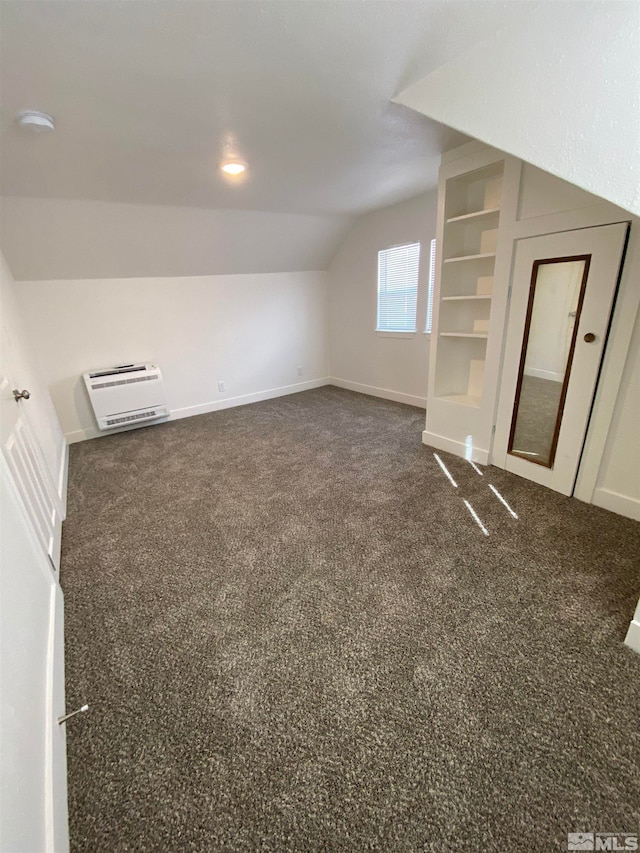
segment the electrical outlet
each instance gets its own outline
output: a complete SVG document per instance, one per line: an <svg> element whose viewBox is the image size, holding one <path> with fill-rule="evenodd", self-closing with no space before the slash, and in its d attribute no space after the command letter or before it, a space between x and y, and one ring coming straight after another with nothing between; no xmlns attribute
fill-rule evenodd
<svg viewBox="0 0 640 853"><path fill-rule="evenodd" d="M221 380L217 382L218 390L219 392L223 392L226 390L225 386L225 382Z"/></svg>
<svg viewBox="0 0 640 853"><path fill-rule="evenodd" d="M303 374L303 368L300 364L297 368L297 374L298 376L302 376Z"/></svg>

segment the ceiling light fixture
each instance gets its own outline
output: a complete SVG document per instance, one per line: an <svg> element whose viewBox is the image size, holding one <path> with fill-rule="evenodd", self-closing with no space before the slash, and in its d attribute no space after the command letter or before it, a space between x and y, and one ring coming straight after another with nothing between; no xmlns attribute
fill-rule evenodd
<svg viewBox="0 0 640 853"><path fill-rule="evenodd" d="M43 112L30 110L19 111L16 117L17 122L20 127L31 132L38 133L53 131L55 129L55 125L53 117Z"/></svg>
<svg viewBox="0 0 640 853"><path fill-rule="evenodd" d="M222 163L220 167L223 172L228 175L234 177L238 176L242 174L246 171L246 165L238 161L230 161Z"/></svg>

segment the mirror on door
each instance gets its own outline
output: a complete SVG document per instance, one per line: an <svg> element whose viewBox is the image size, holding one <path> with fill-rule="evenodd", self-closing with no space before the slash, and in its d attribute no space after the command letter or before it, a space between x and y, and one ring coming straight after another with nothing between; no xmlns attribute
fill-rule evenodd
<svg viewBox="0 0 640 853"><path fill-rule="evenodd" d="M516 394L514 403L508 452L549 468L553 466L581 309L591 255L536 260L533 267Z"/></svg>

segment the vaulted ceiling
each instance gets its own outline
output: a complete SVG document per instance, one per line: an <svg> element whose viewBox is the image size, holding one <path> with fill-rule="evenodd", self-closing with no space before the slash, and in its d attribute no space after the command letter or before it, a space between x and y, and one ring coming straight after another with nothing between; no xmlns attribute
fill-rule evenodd
<svg viewBox="0 0 640 853"><path fill-rule="evenodd" d="M207 274L325 268L357 215L418 195L436 186L440 154L473 135L606 197L633 210L637 194L637 98L637 62L632 59L637 41L637 2L543 0L132 0L0 0L0 190L3 194L1 244L16 278L103 277ZM56 133L31 136L20 130L14 118L21 109L40 109L55 116ZM226 154L235 154L249 164L245 180L228 182L217 169Z"/></svg>
<svg viewBox="0 0 640 853"><path fill-rule="evenodd" d="M357 214L415 195L434 186L440 152L464 140L463 136L390 100L404 86L517 17L527 3L444 0L416 2L341 0L255 0L159 0L150 3L125 0L3 0L1 7L1 95L2 193L7 195L315 214ZM56 133L32 138L16 127L15 114L20 109L40 109L55 116ZM246 181L230 184L216 170L221 156L233 149L250 164Z"/></svg>

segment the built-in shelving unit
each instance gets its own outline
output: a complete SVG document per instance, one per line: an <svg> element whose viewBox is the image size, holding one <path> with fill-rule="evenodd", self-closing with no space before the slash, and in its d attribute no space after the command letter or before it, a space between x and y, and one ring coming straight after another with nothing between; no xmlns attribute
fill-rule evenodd
<svg viewBox="0 0 640 853"><path fill-rule="evenodd" d="M497 162L476 170L449 178L444 184L444 220L442 236L438 344L436 354L435 393L437 397L464 405L477 406L482 397L485 355L484 350L488 336L502 189L503 163Z"/></svg>
<svg viewBox="0 0 640 853"><path fill-rule="evenodd" d="M515 161L504 153L476 143L468 143L455 152L443 156L439 179L435 292L430 350L426 426L422 439L425 443L480 462L488 462L491 442L509 272L504 247L507 243L508 223L514 221L517 202L517 169Z"/></svg>

